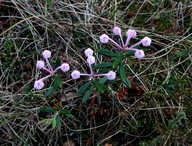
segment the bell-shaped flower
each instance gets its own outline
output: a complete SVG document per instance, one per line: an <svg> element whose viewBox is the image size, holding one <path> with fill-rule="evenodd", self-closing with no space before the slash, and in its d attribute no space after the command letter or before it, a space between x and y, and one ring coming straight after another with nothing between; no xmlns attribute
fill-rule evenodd
<svg viewBox="0 0 192 146"><path fill-rule="evenodd" d="M37 80L39 81L35 81L34 85L34 89L35 88L39 90L43 88L44 86L44 84L42 80Z"/></svg>
<svg viewBox="0 0 192 146"><path fill-rule="evenodd" d="M41 69L45 67L45 65L44 61L37 61L36 66L37 68Z"/></svg>
<svg viewBox="0 0 192 146"><path fill-rule="evenodd" d="M87 58L87 62L90 64L94 64L95 62L95 57L94 56L90 56Z"/></svg>
<svg viewBox="0 0 192 146"><path fill-rule="evenodd" d="M89 48L84 51L84 52L87 57L92 56L94 51L91 49Z"/></svg>
<svg viewBox="0 0 192 146"><path fill-rule="evenodd" d="M110 80L114 80L116 77L116 73L112 71L109 71L107 74L107 78Z"/></svg>
<svg viewBox="0 0 192 146"><path fill-rule="evenodd" d="M109 37L105 34L104 34L100 36L100 42L103 43L108 43Z"/></svg>
<svg viewBox="0 0 192 146"><path fill-rule="evenodd" d="M66 72L70 70L69 64L67 63L63 63L60 67L60 69L64 72Z"/></svg>
<svg viewBox="0 0 192 146"><path fill-rule="evenodd" d="M129 37L129 39L134 38L138 35L137 34L136 31L135 31L131 29L129 29L126 33L127 37Z"/></svg>
<svg viewBox="0 0 192 146"><path fill-rule="evenodd" d="M71 73L71 77L74 79L76 79L80 78L81 73L77 70L75 70Z"/></svg>
<svg viewBox="0 0 192 146"><path fill-rule="evenodd" d="M42 54L45 59L52 57L51 56L51 52L47 50L44 50Z"/></svg>
<svg viewBox="0 0 192 146"><path fill-rule="evenodd" d="M150 46L151 44L151 39L148 37L144 37L141 41L143 46Z"/></svg>
<svg viewBox="0 0 192 146"><path fill-rule="evenodd" d="M143 58L145 55L143 50L137 50L136 49L135 54L134 56L139 59Z"/></svg>
<svg viewBox="0 0 192 146"><path fill-rule="evenodd" d="M121 35L121 28L117 27L114 27L113 32L115 35Z"/></svg>

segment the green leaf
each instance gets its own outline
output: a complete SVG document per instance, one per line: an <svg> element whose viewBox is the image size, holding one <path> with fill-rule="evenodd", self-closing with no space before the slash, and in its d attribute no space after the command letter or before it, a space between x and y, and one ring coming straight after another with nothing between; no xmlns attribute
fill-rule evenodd
<svg viewBox="0 0 192 146"><path fill-rule="evenodd" d="M55 80L53 87L54 87L54 86L58 88L59 87L61 87L63 82L62 81L59 77L58 78L56 75Z"/></svg>
<svg viewBox="0 0 192 146"><path fill-rule="evenodd" d="M102 84L104 84L108 79L106 76L102 78L99 82Z"/></svg>
<svg viewBox="0 0 192 146"><path fill-rule="evenodd" d="M112 65L112 63L108 62L104 63L102 63L95 65L95 68L105 68L113 66Z"/></svg>
<svg viewBox="0 0 192 146"><path fill-rule="evenodd" d="M40 121L39 120L38 124L45 124L43 123L47 124L50 124L51 119L44 119Z"/></svg>
<svg viewBox="0 0 192 146"><path fill-rule="evenodd" d="M106 89L104 85L97 81L94 81L94 83L99 92L104 93Z"/></svg>
<svg viewBox="0 0 192 146"><path fill-rule="evenodd" d="M52 94L55 90L56 89L52 87L46 92L44 97L46 97Z"/></svg>
<svg viewBox="0 0 192 146"><path fill-rule="evenodd" d="M52 128L55 128L56 126L56 119L54 117L52 120Z"/></svg>
<svg viewBox="0 0 192 146"><path fill-rule="evenodd" d="M112 57L116 57L119 56L115 53L108 50L106 50L102 49L103 50L99 49L101 50L98 50L98 54L99 53L106 56Z"/></svg>
<svg viewBox="0 0 192 146"><path fill-rule="evenodd" d="M73 118L75 116L71 114L66 114L67 117Z"/></svg>
<svg viewBox="0 0 192 146"><path fill-rule="evenodd" d="M61 120L59 115L56 115L55 120L56 118L56 125L58 128L59 130L61 126Z"/></svg>
<svg viewBox="0 0 192 146"><path fill-rule="evenodd" d="M52 108L43 108L39 110L42 112L53 113L57 111Z"/></svg>
<svg viewBox="0 0 192 146"><path fill-rule="evenodd" d="M64 114L66 116L71 118L75 116L71 114L70 115L70 111L65 109L61 110L60 113Z"/></svg>
<svg viewBox="0 0 192 146"><path fill-rule="evenodd" d="M122 80L126 85L128 88L131 88L131 84L129 80L128 80L126 76L125 69L122 63L120 63L119 72L120 72L120 76Z"/></svg>
<svg viewBox="0 0 192 146"><path fill-rule="evenodd" d="M113 68L116 68L122 60L123 56L119 55L121 56L116 57L115 61L113 63Z"/></svg>
<svg viewBox="0 0 192 146"><path fill-rule="evenodd" d="M92 86L85 94L82 100L83 103L87 101L87 100L90 96L92 93L94 86Z"/></svg>
<svg viewBox="0 0 192 146"><path fill-rule="evenodd" d="M84 93L84 91L88 89L88 88L91 84L91 82L89 82L87 83L81 87L80 88L77 93L79 95Z"/></svg>
<svg viewBox="0 0 192 146"><path fill-rule="evenodd" d="M70 114L70 111L65 109L63 109L59 112L65 115L68 114Z"/></svg>
<svg viewBox="0 0 192 146"><path fill-rule="evenodd" d="M53 86L46 92L44 97L46 97L50 95L60 87L62 86L62 81L59 77L55 77L55 80Z"/></svg>

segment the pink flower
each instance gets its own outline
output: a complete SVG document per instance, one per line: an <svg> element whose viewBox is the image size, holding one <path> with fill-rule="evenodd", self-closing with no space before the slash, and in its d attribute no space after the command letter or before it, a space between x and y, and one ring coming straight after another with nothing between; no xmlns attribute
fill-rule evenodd
<svg viewBox="0 0 192 146"><path fill-rule="evenodd" d="M89 48L84 51L84 52L87 57L94 55L93 54L93 50Z"/></svg>
<svg viewBox="0 0 192 146"><path fill-rule="evenodd" d="M66 72L70 70L69 64L67 63L63 63L60 67L60 69L64 72Z"/></svg>
<svg viewBox="0 0 192 146"><path fill-rule="evenodd" d="M42 54L45 59L52 57L51 56L51 52L47 50L45 50L45 52L44 50Z"/></svg>
<svg viewBox="0 0 192 146"><path fill-rule="evenodd" d="M44 61L37 61L36 66L37 68L41 69L45 67L45 65Z"/></svg>
<svg viewBox="0 0 192 146"><path fill-rule="evenodd" d="M116 77L116 73L112 71L109 71L107 74L107 78L110 80L114 80Z"/></svg>
<svg viewBox="0 0 192 146"><path fill-rule="evenodd" d="M135 57L139 59L143 58L145 55L143 50L136 50L135 53Z"/></svg>
<svg viewBox="0 0 192 146"><path fill-rule="evenodd" d="M78 70L74 70L71 74L71 76L73 79L77 79L80 78L80 74L81 74Z"/></svg>
<svg viewBox="0 0 192 146"><path fill-rule="evenodd" d="M108 43L109 37L105 34L104 34L100 36L100 42L103 43Z"/></svg>
<svg viewBox="0 0 192 146"><path fill-rule="evenodd" d="M95 62L95 57L94 56L90 56L87 58L87 62L90 64L94 64Z"/></svg>
<svg viewBox="0 0 192 146"><path fill-rule="evenodd" d="M145 46L150 46L151 44L151 39L148 37L144 37L141 41L144 47Z"/></svg>
<svg viewBox="0 0 192 146"><path fill-rule="evenodd" d="M136 38L137 34L136 31L135 31L131 29L130 29L126 32L127 38L128 36L131 40L131 38Z"/></svg>
<svg viewBox="0 0 192 146"><path fill-rule="evenodd" d="M44 84L42 80L37 80L39 81L35 81L34 88L38 89L39 90L43 88L44 86Z"/></svg>
<svg viewBox="0 0 192 146"><path fill-rule="evenodd" d="M115 35L120 35L121 33L121 28L117 27L114 27L113 32Z"/></svg>

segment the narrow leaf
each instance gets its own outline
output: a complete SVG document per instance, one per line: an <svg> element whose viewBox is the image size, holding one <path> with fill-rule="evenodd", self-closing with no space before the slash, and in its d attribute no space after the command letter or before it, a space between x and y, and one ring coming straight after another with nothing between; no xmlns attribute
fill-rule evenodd
<svg viewBox="0 0 192 146"><path fill-rule="evenodd" d="M66 114L67 117L73 118L75 116L71 114Z"/></svg>
<svg viewBox="0 0 192 146"><path fill-rule="evenodd" d="M94 83L96 87L99 91L99 92L104 93L105 91L105 86L99 82L98 81L94 81Z"/></svg>
<svg viewBox="0 0 192 146"><path fill-rule="evenodd" d="M80 88L77 93L79 95L84 93L84 91L88 89L88 88L91 84L91 82L89 82L87 83L81 87Z"/></svg>
<svg viewBox="0 0 192 146"><path fill-rule="evenodd" d="M50 89L46 92L44 97L46 97L52 94L55 90L55 88L51 87L52 88L48 88Z"/></svg>
<svg viewBox="0 0 192 146"><path fill-rule="evenodd" d="M57 111L52 108L43 108L39 110L42 112L53 113Z"/></svg>
<svg viewBox="0 0 192 146"><path fill-rule="evenodd" d="M94 86L92 86L86 93L83 98L82 101L82 102L86 102L89 97L91 96Z"/></svg>
<svg viewBox="0 0 192 146"><path fill-rule="evenodd" d="M62 86L62 81L59 77L55 77L55 81L53 87L57 88Z"/></svg>
<svg viewBox="0 0 192 146"><path fill-rule="evenodd" d="M44 97L46 97L50 95L54 92L60 87L62 86L62 81L59 77L55 77L55 80L53 86L46 92Z"/></svg>
<svg viewBox="0 0 192 146"><path fill-rule="evenodd" d="M68 114L70 114L70 111L65 109L63 109L59 112L65 115Z"/></svg>
<svg viewBox="0 0 192 146"><path fill-rule="evenodd" d="M113 66L112 65L112 63L108 62L104 63L102 63L95 65L95 68L105 68Z"/></svg>
<svg viewBox="0 0 192 146"><path fill-rule="evenodd" d="M49 123L51 119L44 119L40 121L39 120L38 124L45 124L43 123L48 124Z"/></svg>
<svg viewBox="0 0 192 146"><path fill-rule="evenodd" d="M99 82L102 84L104 84L108 79L106 76L102 78Z"/></svg>
<svg viewBox="0 0 192 146"><path fill-rule="evenodd" d="M115 57L119 56L115 53L108 50L101 49L103 50L98 50L98 54L99 53L103 55L111 57Z"/></svg>
<svg viewBox="0 0 192 146"><path fill-rule="evenodd" d="M55 119L56 119L56 125L59 130L61 126L61 120L59 115L57 115Z"/></svg>
<svg viewBox="0 0 192 146"><path fill-rule="evenodd" d="M52 128L55 128L56 126L56 119L54 117L52 120Z"/></svg>
<svg viewBox="0 0 192 146"><path fill-rule="evenodd" d="M124 56L122 57L125 58L126 58L134 55L135 53L135 51L131 50L127 50Z"/></svg>
<svg viewBox="0 0 192 146"><path fill-rule="evenodd" d="M123 57L121 55L117 57L116 57L115 61L113 63L113 68L116 68L122 60Z"/></svg>
<svg viewBox="0 0 192 146"><path fill-rule="evenodd" d="M125 69L122 63L120 63L119 72L120 72L120 76L122 80L126 85L128 88L131 88L131 84L129 80L128 80L126 76Z"/></svg>

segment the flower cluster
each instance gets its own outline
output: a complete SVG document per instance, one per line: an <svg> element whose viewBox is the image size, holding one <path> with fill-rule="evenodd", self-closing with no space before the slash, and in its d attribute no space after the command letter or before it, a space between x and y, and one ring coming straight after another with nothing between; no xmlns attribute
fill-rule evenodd
<svg viewBox="0 0 192 146"><path fill-rule="evenodd" d="M37 68L42 69L48 72L50 74L48 75L47 76L36 81L35 80L34 88L38 89L38 90L43 88L44 87L44 83L43 80L49 77L54 75L58 69L60 69L64 72L66 72L70 70L69 64L67 63L63 63L61 66L57 67L54 71L48 59L49 58L51 57L51 52L47 50L44 50L42 54L45 59L48 66L48 68L45 67L45 62L41 60L42 61L37 61L36 66Z"/></svg>
<svg viewBox="0 0 192 146"><path fill-rule="evenodd" d="M93 72L92 65L93 64L95 63L95 57L93 55L93 50L89 48L84 51L84 52L87 57L87 60L86 60L90 69L90 74L81 73L77 70L75 70L71 73L71 77L74 79L77 79L81 77L79 76L88 76L90 77L90 81L93 77L102 76L108 76L106 77L110 80L114 80L116 76L116 73L112 71L107 72L109 73L103 74L96 74Z"/></svg>
<svg viewBox="0 0 192 146"><path fill-rule="evenodd" d="M121 40L121 44L123 45L120 45L108 36L109 35L104 34L100 36L100 42L103 43L108 43L108 41L110 41L120 49L123 50L131 50L135 51L135 57L139 59L143 58L145 55L143 50L136 49L133 47L135 47L141 44L144 46L150 46L151 42L151 39L148 37L144 37L142 40L135 44L130 47L127 47L131 39L132 38L136 38L137 34L135 30L130 29L126 32L127 38L126 42L124 42L122 36L121 32L121 28L117 27L114 27L113 32L114 35L119 35Z"/></svg>

